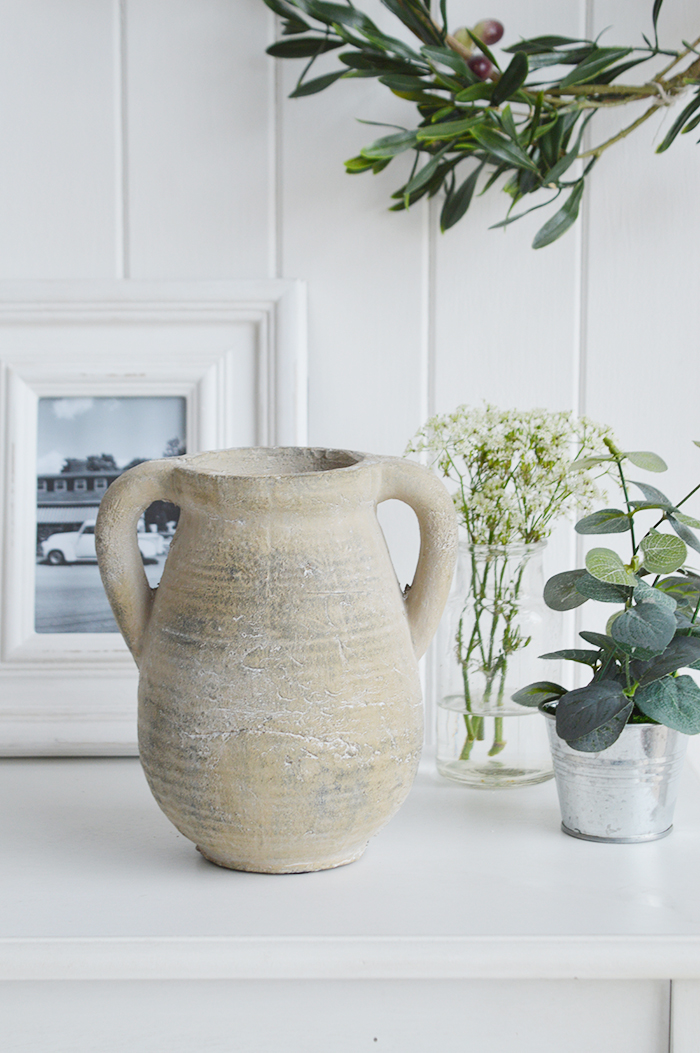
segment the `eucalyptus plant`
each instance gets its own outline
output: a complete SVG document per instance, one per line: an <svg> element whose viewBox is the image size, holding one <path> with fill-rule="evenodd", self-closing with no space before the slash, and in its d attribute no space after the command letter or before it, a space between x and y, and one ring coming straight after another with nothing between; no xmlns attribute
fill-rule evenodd
<svg viewBox="0 0 700 1053"><path fill-rule="evenodd" d="M500 23L486 19L473 28L448 29L447 0L440 0L437 21L428 0L380 0L420 42L413 47L383 31L351 1L329 3L324 0L263 0L282 20L282 39L268 48L269 55L307 60L291 97L296 98L320 92L341 79L375 77L395 95L416 105L418 119L406 126L382 125L395 130L371 142L345 164L349 174L383 171L395 158L411 150L414 155L409 178L394 192L392 210L405 210L420 199L444 191L440 222L443 232L464 217L478 187L483 194L505 176L503 188L512 199L505 219L493 226L504 227L532 211L563 201L534 237L533 248L542 248L559 238L577 219L587 176L605 151L689 91L691 96L656 150L663 153L680 133L691 133L700 123L700 37L672 50L659 45L658 20L663 0L653 0L651 37L643 34L640 46L601 45L601 41L544 34L503 48L510 61L503 68L489 46L503 32ZM582 149L584 131L598 112L646 100L650 106L613 136L591 148ZM622 84L618 78L649 60L659 60L662 66L639 85ZM320 76L308 77L312 66L321 55L338 50L339 67ZM522 199L541 190L551 194L524 211L517 209Z"/></svg>
<svg viewBox="0 0 700 1053"><path fill-rule="evenodd" d="M570 660L589 666L592 676L587 686L570 691L552 682L535 682L515 693L512 699L526 706L555 704L557 734L574 749L586 752L601 752L617 740L627 723L654 722L687 734L700 733L700 688L690 674L679 674L680 668L700 669L700 575L686 565L689 547L700 553L700 540L695 532L700 522L680 509L700 488L700 483L675 505L661 490L647 483L627 479L623 463L656 472L667 470L662 458L650 452L621 452L610 438L604 438L609 454L580 461L579 468L612 461L621 483L625 508L606 508L586 516L575 525L581 535L626 533L631 551L627 564L612 548L594 547L587 554L584 568L556 574L545 585L544 600L555 611L568 611L591 600L622 606L608 620L605 633L582 631L579 635L592 647L567 649L545 654L541 658ZM640 538L639 519L651 515L656 520ZM642 498L630 497L630 486L636 487Z"/></svg>

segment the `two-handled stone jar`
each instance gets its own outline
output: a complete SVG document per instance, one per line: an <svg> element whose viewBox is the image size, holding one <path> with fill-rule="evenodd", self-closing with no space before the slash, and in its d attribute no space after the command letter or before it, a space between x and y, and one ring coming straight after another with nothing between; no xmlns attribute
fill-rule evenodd
<svg viewBox="0 0 700 1053"><path fill-rule="evenodd" d="M118 624L139 667L139 749L148 782L163 812L208 860L233 869L278 873L320 870L354 861L402 803L414 779L422 744L423 718L417 664L438 625L453 574L457 537L453 504L442 483L424 468L404 460L336 450L300 448L226 450L144 463L123 474L106 492L97 521L96 540L102 578ZM407 502L417 514L422 538L414 583L403 597L376 514L377 503L393 498ZM168 500L180 507L180 518L158 588L151 590L144 572L135 530L140 514L155 500Z"/></svg>

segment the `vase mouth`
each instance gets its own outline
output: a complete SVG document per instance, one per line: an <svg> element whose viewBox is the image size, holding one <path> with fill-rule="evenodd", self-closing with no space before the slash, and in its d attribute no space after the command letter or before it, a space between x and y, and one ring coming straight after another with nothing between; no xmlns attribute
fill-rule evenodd
<svg viewBox="0 0 700 1053"><path fill-rule="evenodd" d="M241 447L222 450L215 450L182 457L173 462L182 471L214 477L239 478L283 478L305 476L317 476L324 473L356 468L368 459L368 455L353 451L328 448L302 447Z"/></svg>

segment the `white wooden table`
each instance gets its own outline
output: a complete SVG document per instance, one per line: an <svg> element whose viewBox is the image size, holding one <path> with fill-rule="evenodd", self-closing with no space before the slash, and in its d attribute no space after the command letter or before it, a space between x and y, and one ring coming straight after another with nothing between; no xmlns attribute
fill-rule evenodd
<svg viewBox="0 0 700 1053"><path fill-rule="evenodd" d="M694 1053L700 1048L700 846L700 784L688 765L671 837L651 844L607 846L575 840L561 834L554 783L499 793L465 790L438 778L427 760L405 805L356 864L316 874L275 876L237 873L209 865L168 822L151 797L136 759L0 760L0 1048L41 1053L220 1053L355 1053L365 1050L417 1053L439 1050L497 1053Z"/></svg>

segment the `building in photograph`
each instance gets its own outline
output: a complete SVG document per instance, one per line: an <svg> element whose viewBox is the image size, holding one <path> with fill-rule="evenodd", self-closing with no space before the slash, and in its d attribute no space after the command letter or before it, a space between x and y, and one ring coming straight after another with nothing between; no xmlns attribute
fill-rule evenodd
<svg viewBox="0 0 700 1053"><path fill-rule="evenodd" d="M108 487L123 471L115 466L111 469L66 471L56 474L42 474L37 477L37 544L53 533L78 530L86 520L96 518L101 500Z"/></svg>
<svg viewBox="0 0 700 1053"><path fill-rule="evenodd" d="M65 531L78 531L85 521L96 519L102 497L111 483L126 470L115 466L93 469L80 467L58 473L44 473L37 476L37 546L50 535ZM145 530L155 530L166 535L172 532L177 521L179 512L175 506L162 501L156 501L144 513Z"/></svg>

